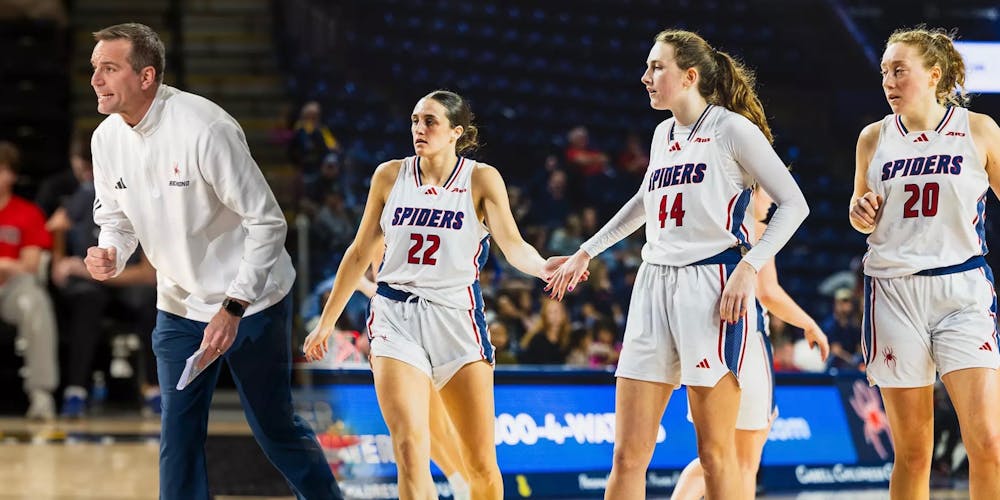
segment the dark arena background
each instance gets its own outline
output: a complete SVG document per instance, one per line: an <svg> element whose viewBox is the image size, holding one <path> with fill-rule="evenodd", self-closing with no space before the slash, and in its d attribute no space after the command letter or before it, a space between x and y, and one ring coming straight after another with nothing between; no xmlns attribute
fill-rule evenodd
<svg viewBox="0 0 1000 500"><path fill-rule="evenodd" d="M68 374L76 356L91 356L82 398L61 381L50 413L24 419L30 400L21 388L26 340L11 323L0 326L0 499L156 499L159 442L158 397L148 383L150 331L138 328L127 297L74 296L66 229L58 212L77 188L71 165L79 156L78 146L101 121L90 82L93 32L116 23L142 22L159 32L167 48L165 83L212 99L236 118L288 221L287 247L296 265L293 386L297 410L313 427L348 499L396 498L396 468L387 428L379 413L366 354L366 297L355 293L338 325L330 355L322 362L305 363L301 341L315 324L341 257L357 231L372 172L381 161L413 155L409 132L412 103L435 88L454 90L470 100L483 146L472 156L501 170L521 234L545 256L571 254L630 198L646 170L652 130L670 114L652 110L640 79L654 35L665 28L690 29L754 69L779 156L787 163L810 205L811 214L776 259L781 284L839 346L838 355L823 363L805 344L801 330L771 318L779 416L769 436L759 475L759 499L887 499L894 450L880 396L866 381L860 359L860 263L867 243L848 223L856 143L861 128L889 113L877 67L888 36L895 28L923 24L957 30L968 73L971 109L1000 119L1000 6L989 1L761 0L363 0L0 0L0 138L20 149L20 170L14 193L40 205L54 240L37 275L56 305L59 370ZM495 440L507 498L601 498L610 472L614 433L614 369L643 238L641 230L593 260L590 280L560 303L546 301L541 283L515 271L494 248L480 277L493 344L497 346ZM291 498L289 488L254 443L226 369L213 403L207 446L210 486L217 498ZM649 498L668 498L684 466L696 455L694 430L687 419L684 389L676 391L664 416L647 477ZM943 389L936 392L932 498L968 498L968 468L954 411ZM540 355L530 345L545 309L561 326L557 352ZM101 339L93 353L80 353L72 337L83 325ZM988 196L987 243L995 247L996 200ZM448 481L434 468L441 498L452 498Z"/></svg>

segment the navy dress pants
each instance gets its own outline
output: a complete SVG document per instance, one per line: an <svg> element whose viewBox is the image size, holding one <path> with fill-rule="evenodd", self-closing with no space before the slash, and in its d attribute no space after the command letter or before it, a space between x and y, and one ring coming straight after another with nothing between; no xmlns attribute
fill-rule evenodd
<svg viewBox="0 0 1000 500"><path fill-rule="evenodd" d="M175 389L188 357L200 347L207 324L160 311L152 337L163 404L160 457L160 498L164 500L208 500L209 496L204 445L206 438L210 404L223 359L227 362L239 393L247 420L257 441L268 458L283 475L298 499L342 499L341 493L314 433L306 422L294 414L290 386L291 361L290 342L290 323L291 301L287 296L281 302L241 320L234 345L181 392Z"/></svg>

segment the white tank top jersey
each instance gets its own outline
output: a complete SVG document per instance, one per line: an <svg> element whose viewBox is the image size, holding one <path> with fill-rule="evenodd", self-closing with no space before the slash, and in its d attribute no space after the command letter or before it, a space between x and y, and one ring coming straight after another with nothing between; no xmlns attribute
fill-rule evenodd
<svg viewBox="0 0 1000 500"><path fill-rule="evenodd" d="M685 266L713 256L738 245L748 250L753 239L753 222L750 201L754 180L721 145L718 135L719 124L738 115L720 106L709 105L692 127L689 133L677 133L674 118L666 119L654 131L650 162L644 181L644 204L646 216L646 243L642 250L642 258L649 263L672 266Z"/></svg>
<svg viewBox="0 0 1000 500"><path fill-rule="evenodd" d="M383 211L380 223L385 236L385 257L378 273L379 281L437 304L465 310L483 308L483 303L478 279L479 273L489 254L489 232L476 215L470 182L476 161L460 157L443 187L423 184L420 169L420 158L416 156L404 159Z"/></svg>
<svg viewBox="0 0 1000 500"><path fill-rule="evenodd" d="M880 278L899 277L927 270L956 265L987 252L984 228L986 197L989 187L988 177L974 145L969 125L969 111L960 107L949 107L934 131L907 131L899 115L888 115L882 121L879 142L868 168L867 179L868 187L883 198L880 217L868 240L869 247L864 260L865 275Z"/></svg>

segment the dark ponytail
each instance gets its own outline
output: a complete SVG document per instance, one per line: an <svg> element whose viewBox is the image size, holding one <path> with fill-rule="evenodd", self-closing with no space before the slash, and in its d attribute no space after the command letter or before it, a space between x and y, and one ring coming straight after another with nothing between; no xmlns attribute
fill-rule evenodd
<svg viewBox="0 0 1000 500"><path fill-rule="evenodd" d="M456 152L460 155L474 151L479 148L477 127L473 124L474 116L467 101L457 93L445 90L436 90L424 96L439 102L446 110L446 115L452 127L463 126L463 132L456 142Z"/></svg>

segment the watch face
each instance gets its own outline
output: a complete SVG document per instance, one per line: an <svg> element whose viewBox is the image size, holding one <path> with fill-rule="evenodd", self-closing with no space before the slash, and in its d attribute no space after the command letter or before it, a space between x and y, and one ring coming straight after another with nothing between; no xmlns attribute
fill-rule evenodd
<svg viewBox="0 0 1000 500"><path fill-rule="evenodd" d="M230 313L236 316L241 316L244 314L245 310L244 306L238 302L234 300L230 299L226 299L223 304L224 309L225 309Z"/></svg>

